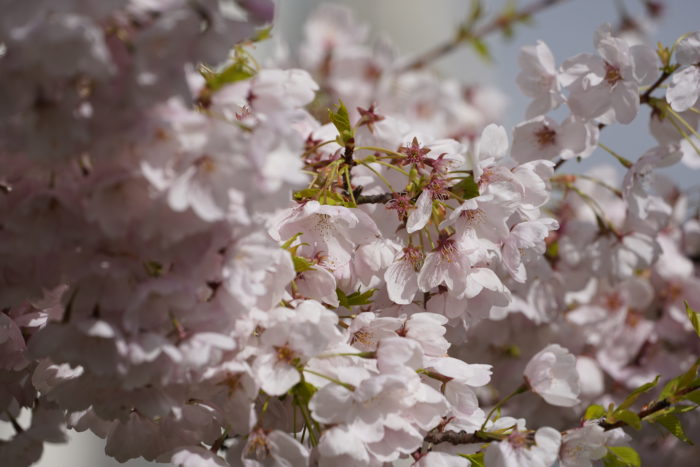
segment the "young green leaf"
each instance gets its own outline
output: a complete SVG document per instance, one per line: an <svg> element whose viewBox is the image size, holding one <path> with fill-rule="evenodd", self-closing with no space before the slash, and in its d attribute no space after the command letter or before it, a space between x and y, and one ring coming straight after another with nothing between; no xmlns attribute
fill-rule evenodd
<svg viewBox="0 0 700 467"><path fill-rule="evenodd" d="M329 117L331 122L336 128L339 134L338 143L344 147L352 143L354 136L354 131L350 122L349 115L347 109L340 99L336 111L329 110Z"/></svg>
<svg viewBox="0 0 700 467"><path fill-rule="evenodd" d="M470 40L471 45L473 46L475 50L482 59L489 62L492 61L492 58L488 47L484 41L477 37L471 37Z"/></svg>
<svg viewBox="0 0 700 467"><path fill-rule="evenodd" d="M698 389L687 394L682 397L682 400L688 400L698 405L700 405L700 389Z"/></svg>
<svg viewBox="0 0 700 467"><path fill-rule="evenodd" d="M377 289L370 289L362 293L358 291L351 294L347 295L340 289L335 289L339 300L339 305L349 309L349 308L353 306L357 306L368 305L372 303L371 298L374 293Z"/></svg>
<svg viewBox="0 0 700 467"><path fill-rule="evenodd" d="M636 429L636 430L640 430L642 426L641 420L636 413L629 410L623 410L617 410L614 414L615 418L624 422L628 425Z"/></svg>
<svg viewBox="0 0 700 467"><path fill-rule="evenodd" d="M604 416L606 412L605 408L599 405L594 404L589 406L586 410L584 415L584 419L589 420L594 419L598 419Z"/></svg>
<svg viewBox="0 0 700 467"><path fill-rule="evenodd" d="M694 311L689 305L686 300L685 303L686 312L691 323L697 335L700 337L700 313Z"/></svg>
<svg viewBox="0 0 700 467"><path fill-rule="evenodd" d="M680 421L674 413L675 409L668 412L658 416L652 417L654 418L649 420L660 425L667 429L672 434L679 439L690 445L694 444L687 436L684 431Z"/></svg>
<svg viewBox="0 0 700 467"><path fill-rule="evenodd" d="M484 454L483 452L479 452L474 454L459 454L459 456L468 459L471 463L471 467L485 467Z"/></svg>
<svg viewBox="0 0 700 467"><path fill-rule="evenodd" d="M477 184L471 176L467 176L458 183L452 187L452 191L464 199L470 199L479 196L479 188Z"/></svg>
<svg viewBox="0 0 700 467"><path fill-rule="evenodd" d="M633 448L625 446L613 446L608 448L608 453L603 459L605 467L640 467L641 463L640 456Z"/></svg>
<svg viewBox="0 0 700 467"><path fill-rule="evenodd" d="M642 394L649 391L657 385L660 377L658 374L652 382L646 383L632 391L623 402L619 405L618 409L626 409L634 404L638 397Z"/></svg>
<svg viewBox="0 0 700 467"><path fill-rule="evenodd" d="M692 367L685 373L669 381L664 387L658 399L659 400L672 398L681 390L692 385L692 384L695 379L698 369L700 366L700 359L698 359Z"/></svg>

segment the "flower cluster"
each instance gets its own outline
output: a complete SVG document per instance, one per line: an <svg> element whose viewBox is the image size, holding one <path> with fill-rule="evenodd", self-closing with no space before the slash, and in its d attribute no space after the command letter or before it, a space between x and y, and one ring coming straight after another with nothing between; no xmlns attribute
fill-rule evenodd
<svg viewBox="0 0 700 467"><path fill-rule="evenodd" d="M343 8L324 6L308 20L299 54L260 66L252 50L268 33L274 5L268 0L238 0L233 8L217 1L109 1L24 2L0 20L0 171L0 418L14 426L15 436L0 442L0 457L20 467L39 460L44 442L64 442L67 429L89 430L105 440L105 453L121 462L138 457L185 466L381 466L406 457L416 465L583 466L637 456L621 427L656 421L684 439L674 414L694 408L678 401L698 403L696 382L700 299L694 259L700 251L700 221L688 213L691 198L655 169L697 157L700 32L683 36L672 49L633 45L604 25L594 35L598 55L581 54L558 65L545 42L523 48L518 85L533 102L510 136L498 123L505 99L496 90L440 79L420 66L410 66L386 43L368 44L366 30ZM633 122L643 104L651 109L650 130L659 144L633 162L599 142L608 126ZM601 146L626 169L623 179L604 165L584 174L561 173L565 161L590 157ZM643 434L633 444L650 459L667 455L674 444ZM629 408L659 380L686 372L638 413ZM482 15L477 9L458 37L477 38L470 30ZM560 123L547 114L565 104L571 112ZM668 78L666 99L653 95ZM679 463L691 454L676 448ZM501 16L499 25L520 17Z"/></svg>

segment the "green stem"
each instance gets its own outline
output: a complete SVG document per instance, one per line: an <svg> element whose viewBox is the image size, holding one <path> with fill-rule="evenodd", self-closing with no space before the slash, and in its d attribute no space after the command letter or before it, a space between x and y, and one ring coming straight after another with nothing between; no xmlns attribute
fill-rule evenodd
<svg viewBox="0 0 700 467"><path fill-rule="evenodd" d="M409 173L406 171L392 164L387 163L383 161L376 160L375 163L385 166L399 172L404 175L408 177Z"/></svg>
<svg viewBox="0 0 700 467"><path fill-rule="evenodd" d="M363 358L376 358L376 352L372 351L366 351L368 352L346 353L342 353L328 354L320 355L314 358L329 358L347 356L351 356Z"/></svg>
<svg viewBox="0 0 700 467"><path fill-rule="evenodd" d="M350 175L350 167L346 167L344 171L345 178L347 185L347 191L349 194L354 207L357 207L357 203L354 194L351 184Z"/></svg>
<svg viewBox="0 0 700 467"><path fill-rule="evenodd" d="M345 383L329 376L314 371L306 368L304 368L303 371L325 379L329 381L344 387L345 388L351 391L352 391L356 390L354 386L348 383Z"/></svg>
<svg viewBox="0 0 700 467"><path fill-rule="evenodd" d="M490 419L494 412L502 407L503 405L514 397L522 393L529 391L529 387L527 383L524 383L520 386L513 392L498 402L491 410L488 414L484 422L478 431L481 432L483 431L487 423Z"/></svg>
<svg viewBox="0 0 700 467"><path fill-rule="evenodd" d="M358 147L354 149L357 150L366 150L383 153L394 157L404 158L407 156L404 154L400 153L387 149L378 147L370 146L361 146L363 147Z"/></svg>
<svg viewBox="0 0 700 467"><path fill-rule="evenodd" d="M375 169L372 167L367 163L363 161L358 161L360 164L366 167L374 173L379 178L384 182L391 191L392 193L396 192L386 178Z"/></svg>
<svg viewBox="0 0 700 467"><path fill-rule="evenodd" d="M669 121L676 129L683 138L691 145L698 155L700 155L700 149L692 140L692 139L683 129L672 117Z"/></svg>
<svg viewBox="0 0 700 467"><path fill-rule="evenodd" d="M602 143L598 142L598 146L603 149L618 160L624 167L630 169L633 165L633 163L627 159L617 153Z"/></svg>
<svg viewBox="0 0 700 467"><path fill-rule="evenodd" d="M318 444L318 440L314 432L313 427L313 423L310 415L308 411L307 407L299 402L298 398L295 397L297 407L299 407L305 422L306 429L307 429L312 446L316 446ZM302 435L302 443L303 441L303 433Z"/></svg>

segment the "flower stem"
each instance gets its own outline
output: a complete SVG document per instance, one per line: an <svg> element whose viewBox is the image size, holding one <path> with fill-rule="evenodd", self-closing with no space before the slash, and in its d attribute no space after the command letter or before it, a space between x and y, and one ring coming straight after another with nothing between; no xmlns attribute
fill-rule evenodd
<svg viewBox="0 0 700 467"><path fill-rule="evenodd" d="M522 385L518 387L515 391L508 395L497 403L491 410L488 414L484 422L478 431L481 432L483 431L487 423L490 419L494 412L499 409L507 402L514 397L522 393L529 391L529 387L527 383L523 383Z"/></svg>

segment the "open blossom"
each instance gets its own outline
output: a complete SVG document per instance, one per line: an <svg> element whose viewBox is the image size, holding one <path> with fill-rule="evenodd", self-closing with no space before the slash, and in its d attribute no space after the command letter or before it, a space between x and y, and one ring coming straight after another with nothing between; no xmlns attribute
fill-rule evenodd
<svg viewBox="0 0 700 467"><path fill-rule="evenodd" d="M572 117L567 118L561 125L548 117L544 116L534 118L519 124L514 128L513 133L512 157L517 161L523 163L539 159L551 160L558 156L565 160L575 157L587 158L597 146L599 130L595 124Z"/></svg>
<svg viewBox="0 0 700 467"><path fill-rule="evenodd" d="M549 427L541 427L534 434L534 445L528 440L526 434L517 430L512 432L504 441L491 443L487 449L484 460L488 466L501 467L549 467L556 461L561 443L561 435L559 431Z"/></svg>
<svg viewBox="0 0 700 467"><path fill-rule="evenodd" d="M576 369L576 358L569 352L557 344L551 344L532 357L524 370L524 376L530 388L550 404L558 406L570 407L579 403L578 396L580 392L579 379Z"/></svg>
<svg viewBox="0 0 700 467"><path fill-rule="evenodd" d="M270 395L282 395L301 379L297 366L322 352L332 344L339 342L341 336L335 325L337 321L337 315L329 311L316 301L306 301L299 304L296 309L278 308L270 312L270 323L262 333L259 353L253 365L253 372L262 389Z"/></svg>
<svg viewBox="0 0 700 467"><path fill-rule="evenodd" d="M565 433L562 438L562 444L559 456L559 461L562 466L567 467L592 467L592 461L601 459L607 452L606 445L607 439L606 434L602 427L593 422L586 422L582 427L570 430Z"/></svg>
<svg viewBox="0 0 700 467"><path fill-rule="evenodd" d="M385 37L377 39L344 8L325 4L307 21L301 48L289 51L281 30L262 61L256 58L273 14L274 0L65 0L14 1L0 16L0 419L14 433L0 440L0 462L25 467L39 460L45 442L65 442L67 430L90 431L104 439L105 453L123 463L137 457L189 467L336 466L378 467L406 461L416 466L469 466L482 458L488 466L587 467L628 439L601 421L580 421L585 403L605 405L660 374L665 380L689 370L698 351L697 335L685 307L700 309L700 230L695 193L658 171L683 158L689 167L697 166L700 35L692 33L655 55L648 46L631 45L604 26L594 36L598 55L581 54L558 65L543 41L522 49L517 84L531 101L524 121L514 123L511 148L503 122L506 98L493 87L463 83L432 73L429 52L406 62ZM620 143L619 165L578 174L572 159L589 157L615 124L648 117L639 106L651 107L650 130L659 145L639 156ZM694 452L646 430L635 439L650 464L686 465ZM510 27L508 21L558 2L541 0L505 16L478 18L459 37ZM541 396L512 397L496 402L493 396L517 385L524 365L524 380L512 396L531 390ZM566 102L571 115L550 114ZM685 431L692 437L698 429L691 417ZM658 12L658 1L644 1L645 9ZM494 415L500 407L519 418Z"/></svg>
<svg viewBox="0 0 700 467"><path fill-rule="evenodd" d="M284 241L301 232L301 241L305 243L299 251L310 257L318 255L323 259L323 264L332 271L336 270L348 265L353 257L354 250L357 246L369 243L377 237L378 231L375 223L369 216L359 209L352 210L348 208L339 206L322 205L317 201L310 201L303 204L281 212L272 220L270 233L275 240Z"/></svg>
<svg viewBox="0 0 700 467"><path fill-rule="evenodd" d="M398 254L394 261L386 270L384 276L387 286L389 297L394 303L401 304L407 304L411 303L419 289L418 282L418 272L421 268L423 260L423 253L418 249L408 245L402 252Z"/></svg>
<svg viewBox="0 0 700 467"><path fill-rule="evenodd" d="M482 132L477 144L470 153L473 172L475 181L479 181L486 168L496 165L500 160L506 156L508 149L508 138L506 130L501 126L494 124L489 124Z"/></svg>
<svg viewBox="0 0 700 467"><path fill-rule="evenodd" d="M610 25L605 23L596 31L594 44L600 56L589 54L580 54L566 61L563 65L562 83L569 91L568 105L574 115L587 119L598 119L606 123L613 122L628 124L635 118L640 106L638 86L650 84L653 79L657 60L654 53L648 46L642 45L629 46L625 40L612 35Z"/></svg>
<svg viewBox="0 0 700 467"><path fill-rule="evenodd" d="M559 81L559 73L556 67L554 56L545 42L539 40L535 45L522 47L518 60L522 71L518 74L516 81L523 93L533 99L526 111L526 117L531 118L542 115L556 108L565 100L561 90L561 85Z"/></svg>
<svg viewBox="0 0 700 467"><path fill-rule="evenodd" d="M700 96L700 31L696 31L680 40L676 46L676 57L679 64L686 67L672 74L670 83L666 93L666 98L674 111L681 112L687 110L694 106Z"/></svg>
<svg viewBox="0 0 700 467"><path fill-rule="evenodd" d="M454 237L440 238L435 250L427 254L423 265L418 276L418 287L424 292L443 284L457 296L462 295L467 290L467 275L471 267L470 252L465 242L459 242Z"/></svg>

